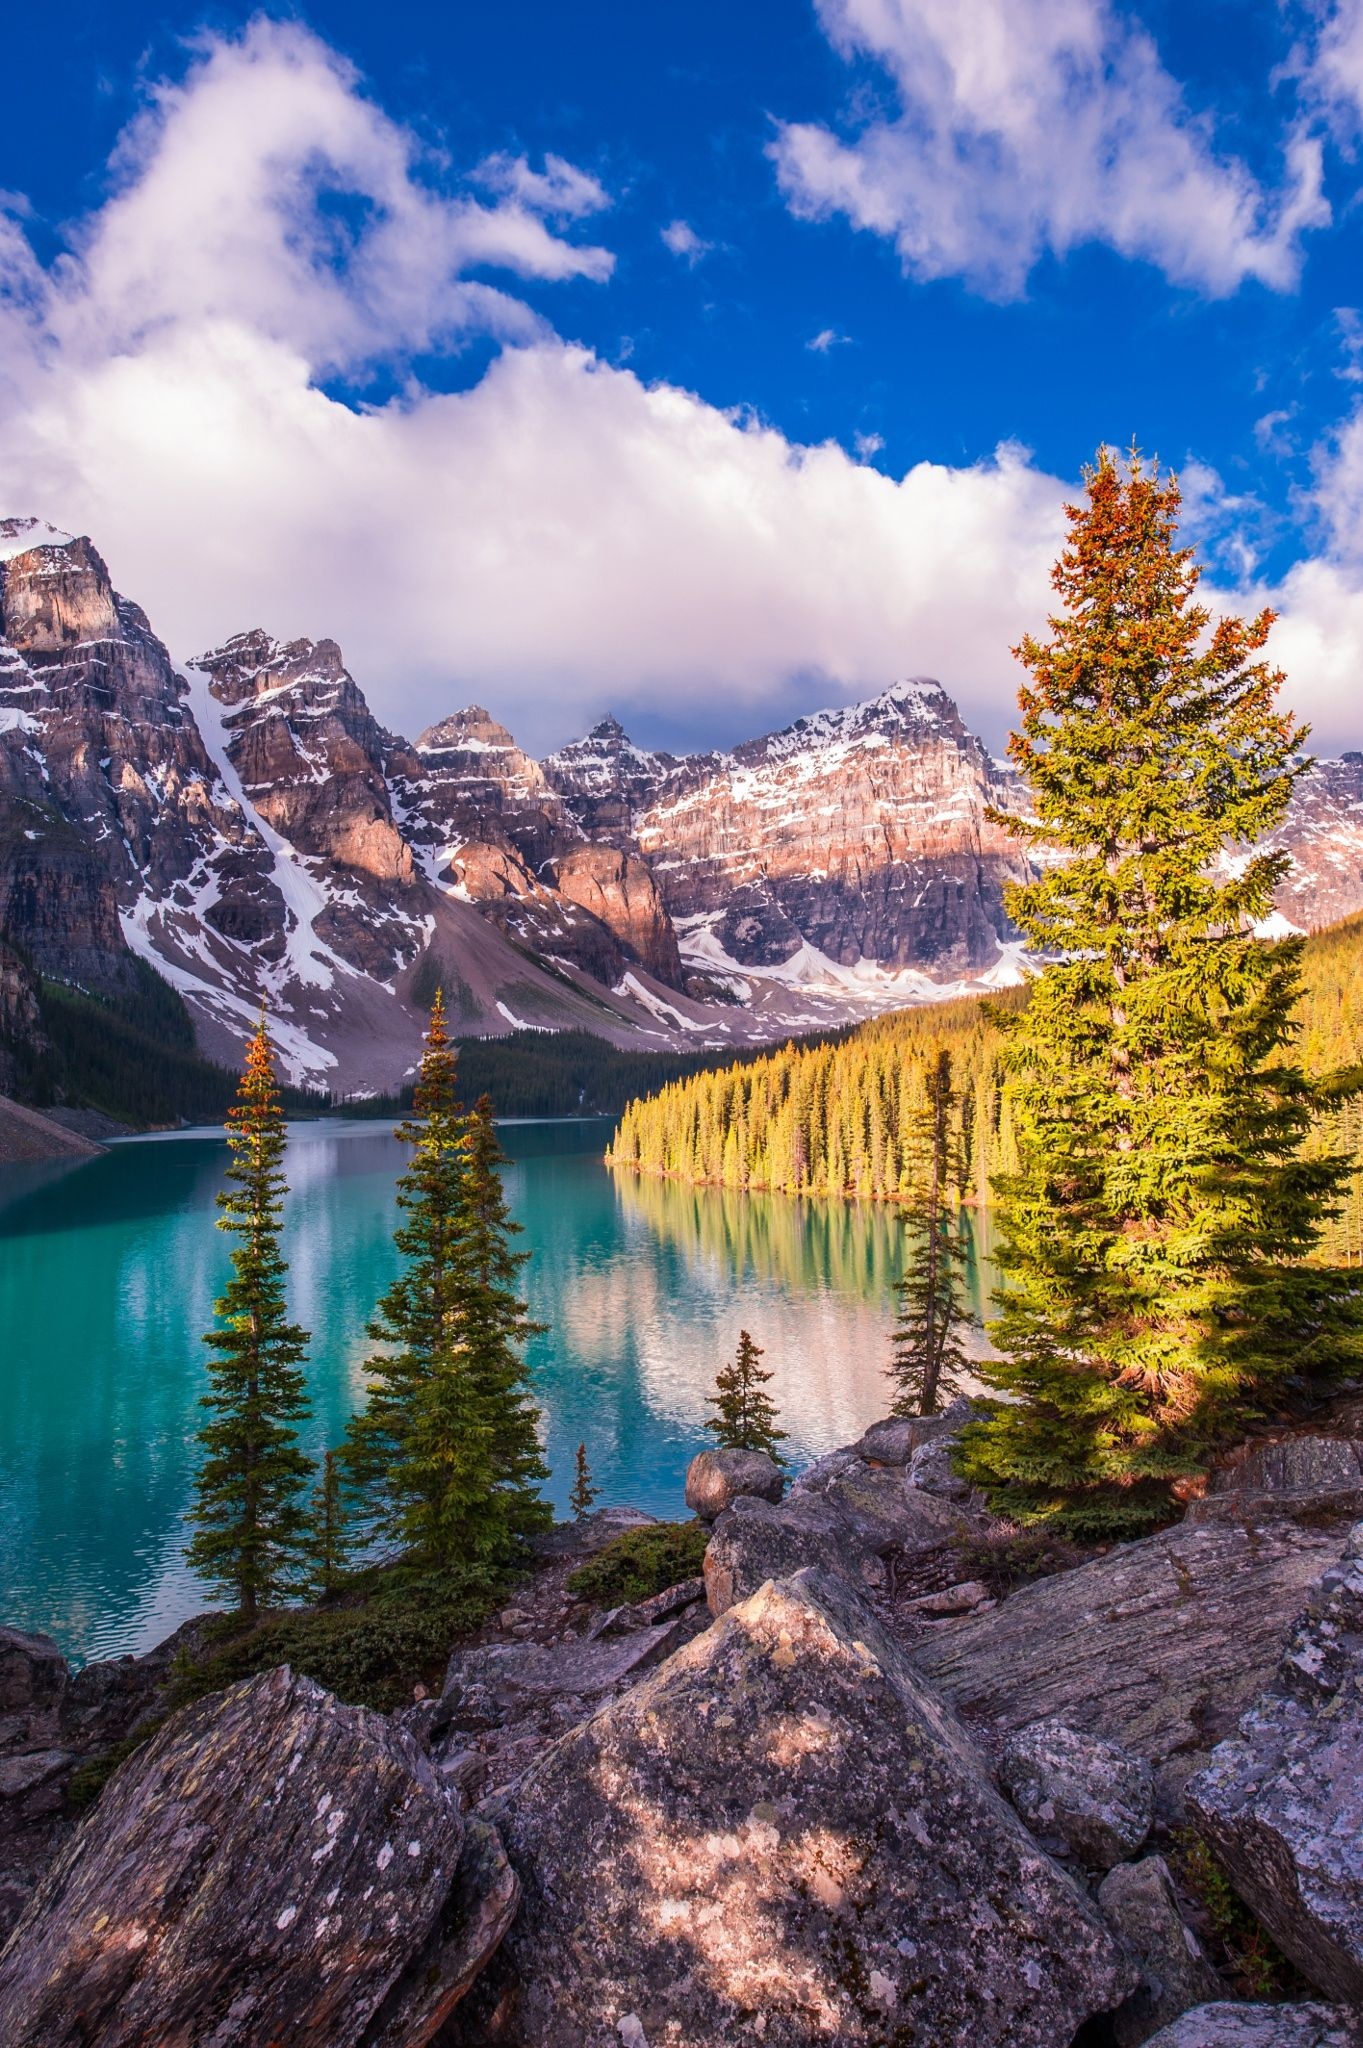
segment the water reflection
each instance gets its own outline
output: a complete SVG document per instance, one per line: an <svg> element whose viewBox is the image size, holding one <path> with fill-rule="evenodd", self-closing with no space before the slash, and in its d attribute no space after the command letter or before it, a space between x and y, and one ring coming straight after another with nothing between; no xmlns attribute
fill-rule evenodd
<svg viewBox="0 0 1363 2048"><path fill-rule="evenodd" d="M71 1171L7 1169L0 1201L0 1620L49 1630L76 1655L146 1647L204 1603L181 1558L207 1357L200 1338L227 1275L228 1245L212 1223L227 1156L219 1134L124 1145ZM604 1498L678 1515L686 1463L705 1442L706 1393L745 1325L765 1348L793 1457L802 1460L853 1436L888 1405L883 1374L903 1227L888 1209L701 1190L606 1171L600 1158L609 1126L582 1124L504 1126L510 1199L533 1255L526 1282L533 1314L551 1327L529 1347L557 1505L566 1506L576 1444L584 1439ZM384 1127L328 1124L295 1127L286 1157L291 1311L311 1332L307 1447L315 1456L337 1440L362 1391L367 1317L393 1274L393 1182L405 1156ZM976 1298L987 1281L987 1245L973 1271Z"/></svg>

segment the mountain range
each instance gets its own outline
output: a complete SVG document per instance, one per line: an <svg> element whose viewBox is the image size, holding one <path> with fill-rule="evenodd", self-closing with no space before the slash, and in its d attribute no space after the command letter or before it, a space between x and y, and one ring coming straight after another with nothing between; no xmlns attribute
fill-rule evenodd
<svg viewBox="0 0 1363 2048"><path fill-rule="evenodd" d="M619 1045L693 1050L750 1044L1020 978L1020 948L1004 906L1004 885L1025 875L1024 856L993 815L1026 807L1026 791L969 730L938 682L910 678L867 702L815 714L730 751L676 757L637 748L614 718L538 762L481 706L458 710L409 741L378 723L335 643L243 632L177 670L142 610L115 591L95 545L30 519L0 520L0 1039L32 1029L37 975L105 997L130 992L147 962L184 998L203 1052L230 1065L263 1001L289 1079L341 1095L388 1091L410 1074L437 984L461 1034L584 1028ZM1310 929L1363 906L1363 752L1312 768L1277 839L1294 860L1279 896L1274 928Z"/></svg>

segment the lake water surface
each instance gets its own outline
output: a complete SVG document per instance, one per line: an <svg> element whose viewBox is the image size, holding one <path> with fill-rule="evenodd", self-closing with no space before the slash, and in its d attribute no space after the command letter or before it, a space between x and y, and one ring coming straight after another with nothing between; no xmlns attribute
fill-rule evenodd
<svg viewBox="0 0 1363 2048"><path fill-rule="evenodd" d="M229 1241L213 1226L227 1155L220 1132L131 1141L74 1168L5 1168L0 1183L0 1622L49 1632L78 1659L148 1648L208 1601L182 1561L208 1355L200 1339L228 1273ZM584 1441L603 1502L681 1516L686 1464L705 1443L706 1396L744 1326L764 1345L793 1465L853 1438L889 1406L884 1375L903 1227L884 1206L813 1202L688 1187L611 1172L602 1164L608 1121L503 1125L508 1195L532 1256L524 1281L533 1317L550 1326L528 1349L557 1506L565 1510L577 1442ZM292 1313L310 1332L308 1451L334 1445L362 1397L366 1318L395 1271L393 1185L407 1155L383 1125L327 1122L294 1125L285 1166L291 1189L285 1232ZM990 1281L983 1253L970 1276L977 1308Z"/></svg>

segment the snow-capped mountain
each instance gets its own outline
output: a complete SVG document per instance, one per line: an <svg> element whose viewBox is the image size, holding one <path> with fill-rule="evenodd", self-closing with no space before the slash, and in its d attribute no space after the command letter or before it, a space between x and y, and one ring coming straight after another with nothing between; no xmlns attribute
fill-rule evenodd
<svg viewBox="0 0 1363 2048"><path fill-rule="evenodd" d="M430 995L441 984L461 1032L586 1028L619 1043L672 1047L752 1043L1020 977L1019 950L1003 904L1006 884L1024 873L1017 847L989 815L1025 801L1014 776L990 758L937 682L912 678L861 704L816 714L728 752L675 758L637 748L614 719L538 763L480 706L458 710L410 742L379 725L335 643L242 633L177 671L139 608L116 593L94 545L31 520L0 521L0 942L0 970L25 956L43 973L107 994L130 989L140 955L183 994L206 1052L229 1062L264 1000L289 1077L344 1092L392 1088L412 1068ZM1283 919L1304 928L1363 905L1363 755L1315 769L1281 838L1296 862L1279 898Z"/></svg>

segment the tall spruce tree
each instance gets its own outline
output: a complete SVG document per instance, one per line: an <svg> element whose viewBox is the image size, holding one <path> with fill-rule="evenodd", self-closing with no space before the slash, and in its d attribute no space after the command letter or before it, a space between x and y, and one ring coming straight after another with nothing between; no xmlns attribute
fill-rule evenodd
<svg viewBox="0 0 1363 2048"><path fill-rule="evenodd" d="M412 1465L413 1437L422 1392L438 1368L457 1359L460 1274L458 1248L466 1173L467 1120L458 1097L457 1059L446 1030L442 991L436 991L410 1112L394 1133L413 1153L397 1185L398 1224L393 1237L404 1266L380 1300L367 1333L382 1348L367 1361L368 1392L365 1407L351 1420L345 1451L347 1467L365 1496L377 1533L414 1543L421 1512L439 1502L440 1486L428 1469L433 1447L425 1446L420 1474Z"/></svg>
<svg viewBox="0 0 1363 2048"><path fill-rule="evenodd" d="M1045 966L1010 1037L1006 1099L1019 1163L994 1183L1001 1207L1003 1287L993 1333L1003 1359L985 1370L992 1385L1013 1398L964 1433L964 1469L1004 1510L1097 1536L1130 1533L1168 1516L1173 1485L1296 1384L1322 1389L1359 1357L1359 1295L1341 1275L1308 1262L1348 1172L1344 1159L1304 1156L1303 1144L1324 1098L1292 1056L1301 944L1255 937L1288 857L1251 851L1282 819L1303 764L1304 731L1276 702L1282 674L1261 657L1274 615L1209 622L1190 549L1177 546L1178 484L1133 454L1126 465L1101 450L1053 578L1062 605L1047 643L1028 638L1016 652L1029 673L1009 753L1032 791L1035 818L1000 821L1042 857L1037 879L1010 892L1009 909Z"/></svg>
<svg viewBox="0 0 1363 2048"><path fill-rule="evenodd" d="M220 1326L203 1338L212 1351L209 1393L202 1399L211 1416L197 1437L205 1453L190 1519L197 1527L185 1553L192 1568L233 1601L246 1622L295 1587L303 1570L307 1528L302 1497L314 1467L298 1444L296 1427L308 1409L301 1367L309 1334L288 1319L279 1228L286 1185L280 1166L287 1138L264 1015L248 1046L238 1094L226 1122L230 1187L218 1195L218 1226L233 1237L232 1278L214 1307Z"/></svg>
<svg viewBox="0 0 1363 2048"><path fill-rule="evenodd" d="M716 1393L706 1399L719 1412L704 1425L717 1437L720 1448L764 1452L778 1464L785 1463L778 1446L788 1434L777 1426L778 1407L762 1389L774 1376L757 1363L764 1354L748 1332L742 1329L734 1362L720 1369L716 1379Z"/></svg>
<svg viewBox="0 0 1363 2048"><path fill-rule="evenodd" d="M552 1509L539 1490L549 1475L539 1444L537 1410L531 1396L529 1375L521 1346L545 1327L532 1321L517 1289L530 1253L514 1249L513 1240L521 1231L506 1203L500 1170L507 1164L498 1142L491 1099L479 1099L468 1119L466 1168L461 1209L459 1327L466 1365L477 1391L480 1415L488 1431L493 1504L503 1532L510 1537L528 1536L552 1523Z"/></svg>
<svg viewBox="0 0 1363 2048"><path fill-rule="evenodd" d="M943 1047L930 1066L926 1108L917 1119L917 1129L909 1135L911 1190L902 1209L910 1241L904 1274L897 1286L900 1301L889 1372L897 1391L891 1412L903 1416L936 1414L942 1400L960 1392L959 1377L968 1364L960 1333L968 1320L964 1292L968 1247L956 1200L965 1172L956 1126L960 1104L952 1083L951 1053Z"/></svg>
<svg viewBox="0 0 1363 2048"><path fill-rule="evenodd" d="M485 1097L468 1116L458 1101L456 1055L446 1032L442 994L437 990L410 1115L396 1134L414 1148L411 1164L398 1183L399 1222L394 1241L407 1263L380 1303L368 1333L383 1348L370 1359L367 1407L352 1421L346 1453L350 1470L373 1502L376 1526L432 1563L501 1558L523 1536L550 1522L552 1511L537 1491L546 1476L520 1343L535 1330L513 1286L526 1257L509 1246L517 1227L505 1207L492 1107Z"/></svg>

